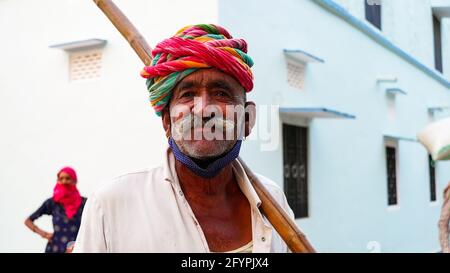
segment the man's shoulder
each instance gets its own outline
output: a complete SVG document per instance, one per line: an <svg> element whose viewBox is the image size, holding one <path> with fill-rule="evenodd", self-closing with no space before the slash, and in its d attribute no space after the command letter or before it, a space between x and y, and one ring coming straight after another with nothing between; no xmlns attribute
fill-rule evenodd
<svg viewBox="0 0 450 273"><path fill-rule="evenodd" d="M159 166L151 168L146 168L139 170L134 171L125 173L117 176L112 179L113 183L111 184L120 185L126 183L140 183L147 180L148 179L156 176L161 177L163 173L163 168L162 166Z"/></svg>
<svg viewBox="0 0 450 273"><path fill-rule="evenodd" d="M115 177L109 182L94 192L94 197L97 199L114 199L119 197L124 198L143 191L147 187L149 183L153 183L162 180L163 174L163 166L158 166L153 168L147 168L122 174Z"/></svg>
<svg viewBox="0 0 450 273"><path fill-rule="evenodd" d="M259 180L270 193L279 201L283 199L284 197L284 193L279 184L267 177L258 173L255 173L255 174Z"/></svg>
<svg viewBox="0 0 450 273"><path fill-rule="evenodd" d="M255 173L255 174L258 178L260 181L282 208L290 215L293 220L294 218L294 214L287 201L286 196L281 186L269 178L264 176L260 174Z"/></svg>
<svg viewBox="0 0 450 273"><path fill-rule="evenodd" d="M261 174L257 173L255 173L255 174L260 181L268 190L272 190L281 191L281 189L280 185L271 179Z"/></svg>

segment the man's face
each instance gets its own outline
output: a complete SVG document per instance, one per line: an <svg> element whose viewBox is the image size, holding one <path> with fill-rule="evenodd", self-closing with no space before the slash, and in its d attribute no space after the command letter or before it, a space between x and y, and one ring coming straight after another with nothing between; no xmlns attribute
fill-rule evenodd
<svg viewBox="0 0 450 273"><path fill-rule="evenodd" d="M234 78L216 69L200 69L186 77L178 83L174 89L169 106L170 113L163 112L163 124L166 129L169 124L172 137L182 152L191 157L203 160L220 156L230 150L236 142L243 134L247 135L247 128L242 127L248 125L244 123L245 109L245 91ZM242 128L246 131L241 133Z"/></svg>

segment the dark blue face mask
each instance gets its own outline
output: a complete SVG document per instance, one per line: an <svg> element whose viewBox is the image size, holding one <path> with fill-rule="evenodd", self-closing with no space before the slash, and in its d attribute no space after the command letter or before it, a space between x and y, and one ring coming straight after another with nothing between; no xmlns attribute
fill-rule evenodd
<svg viewBox="0 0 450 273"><path fill-rule="evenodd" d="M209 164L205 169L201 167L188 156L182 153L171 136L168 141L171 148L176 159L197 175L204 178L213 178L226 166L239 156L240 149L242 140L238 140L231 150L225 154L211 162Z"/></svg>

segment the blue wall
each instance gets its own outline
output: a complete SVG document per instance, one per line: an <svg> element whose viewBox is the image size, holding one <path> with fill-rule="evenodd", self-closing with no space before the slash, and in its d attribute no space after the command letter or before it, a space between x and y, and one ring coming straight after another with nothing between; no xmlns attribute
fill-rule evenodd
<svg viewBox="0 0 450 273"><path fill-rule="evenodd" d="M442 197L442 189L450 179L450 162L439 162L437 166L438 202L430 203L427 152L418 142L399 140L397 144L399 153L398 185L399 207L388 207L384 140L383 135L388 134L412 138L431 121L426 106L450 104L450 90L444 83L374 40L365 33L314 1L306 0L286 0L281 3L265 0L220 0L219 5L219 22L229 30L233 36L245 38L249 45L249 53L254 60L255 87L248 97L260 105L278 104L282 107L325 107L356 115L356 119L345 120L327 119L313 119L309 124L309 218L296 220L319 252L368 252L375 249L384 252L433 252L439 250L437 224ZM260 142L249 140L244 143L242 156L251 167L274 180L282 186L283 180L282 166L283 162L282 144L274 151L261 151ZM307 64L305 90L295 89L288 84L286 62L283 52L284 48L300 49L324 59L324 63ZM396 85L409 93L405 96L397 96L395 100L396 116L391 118L388 113L389 101L383 86L377 85L376 78L380 75L392 75L400 79ZM280 126L272 131L281 138Z"/></svg>

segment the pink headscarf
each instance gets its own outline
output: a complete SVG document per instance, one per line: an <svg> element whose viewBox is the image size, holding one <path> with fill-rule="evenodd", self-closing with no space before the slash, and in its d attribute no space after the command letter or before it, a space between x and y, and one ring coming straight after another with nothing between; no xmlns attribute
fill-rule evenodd
<svg viewBox="0 0 450 273"><path fill-rule="evenodd" d="M77 212L82 203L82 199L78 190L75 184L64 184L57 183L54 188L53 195L53 200L58 203L62 204L68 218L71 219ZM58 179L61 172L68 174L76 183L77 181L77 177L76 173L74 169L70 167L63 167L57 174Z"/></svg>

